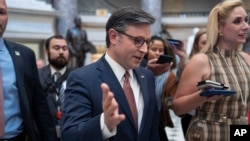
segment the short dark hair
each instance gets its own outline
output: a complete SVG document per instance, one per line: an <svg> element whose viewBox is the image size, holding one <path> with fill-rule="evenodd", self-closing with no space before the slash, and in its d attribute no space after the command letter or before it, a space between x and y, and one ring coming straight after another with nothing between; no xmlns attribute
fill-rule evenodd
<svg viewBox="0 0 250 141"><path fill-rule="evenodd" d="M61 39L65 40L68 45L68 43L67 39L66 39L61 35L54 35L52 36L47 39L46 38L45 45L45 49L48 50L49 50L50 41L55 38L56 39Z"/></svg>
<svg viewBox="0 0 250 141"><path fill-rule="evenodd" d="M161 41L163 43L164 47L164 53L165 55L169 55L173 57L174 59L173 60L173 64L172 68L176 68L177 64L176 66L176 58L175 54L169 45L164 38L159 35L155 35L151 36L151 41L154 42L156 40ZM144 59L148 60L147 56L148 52L144 57Z"/></svg>
<svg viewBox="0 0 250 141"><path fill-rule="evenodd" d="M114 11L108 20L106 26L106 44L108 48L110 44L109 38L108 31L112 28L118 31L125 31L128 26L131 25L143 23L153 24L155 22L155 18L150 14L141 9L134 7L130 6L128 7L124 7Z"/></svg>

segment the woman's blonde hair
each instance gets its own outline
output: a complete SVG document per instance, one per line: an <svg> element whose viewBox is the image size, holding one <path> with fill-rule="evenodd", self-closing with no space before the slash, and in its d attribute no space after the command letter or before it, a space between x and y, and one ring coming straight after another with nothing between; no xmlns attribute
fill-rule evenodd
<svg viewBox="0 0 250 141"><path fill-rule="evenodd" d="M238 7L242 7L245 8L241 0L225 0L225 1L218 4L212 9L208 17L207 28L207 39L206 46L200 51L205 53L209 51L212 51L213 49L216 45L218 41L219 35L219 29L218 29L220 24L225 24L225 21L234 8ZM242 46L243 45L239 45L236 49L240 49Z"/></svg>

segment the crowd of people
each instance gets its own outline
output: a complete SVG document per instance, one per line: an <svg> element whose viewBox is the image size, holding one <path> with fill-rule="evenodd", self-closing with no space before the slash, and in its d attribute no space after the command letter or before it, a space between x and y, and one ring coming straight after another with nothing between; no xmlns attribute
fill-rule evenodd
<svg viewBox="0 0 250 141"><path fill-rule="evenodd" d="M112 141L166 141L170 140L165 127L175 127L170 111L171 110L181 118L183 131L186 141L222 141L230 141L230 125L248 124L247 119L247 106L250 101L250 90L249 86L250 80L250 55L242 51L243 44L245 44L249 29L248 18L244 4L239 0L226 0L214 6L209 15L206 29L201 29L196 33L190 55L187 54L184 42L179 40L176 44L172 44L164 37L160 35L151 35L151 25L155 22L155 18L150 14L139 8L129 6L120 8L113 12L106 23L106 42L107 50L99 60L90 64L75 68L70 67L71 52L72 46L69 39L60 35L53 35L45 40L45 51L49 64L36 62L34 52L26 46L9 41L3 38L3 34L7 25L8 14L5 0L0 0L0 127L0 141L80 141L84 140L91 141L107 140ZM225 84L228 88L223 91L233 90L236 94L226 97L216 92L209 96L204 96L200 94L214 88L197 88L196 83L205 80L209 80ZM173 60L163 63L159 63L159 58L164 55Z"/></svg>

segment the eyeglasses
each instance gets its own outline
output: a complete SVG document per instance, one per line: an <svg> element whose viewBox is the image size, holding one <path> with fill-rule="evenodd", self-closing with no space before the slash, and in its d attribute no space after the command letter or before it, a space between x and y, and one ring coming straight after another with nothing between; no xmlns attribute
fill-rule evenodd
<svg viewBox="0 0 250 141"><path fill-rule="evenodd" d="M146 40L142 37L135 37L126 33L123 31L116 31L119 33L124 35L128 37L134 41L134 45L137 47L140 47L146 42L147 47L151 46L152 42L152 40L150 39Z"/></svg>

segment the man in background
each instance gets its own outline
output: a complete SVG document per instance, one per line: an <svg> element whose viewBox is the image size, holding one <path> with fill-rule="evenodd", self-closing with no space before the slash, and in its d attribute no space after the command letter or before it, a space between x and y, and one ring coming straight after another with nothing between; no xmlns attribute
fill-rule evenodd
<svg viewBox="0 0 250 141"><path fill-rule="evenodd" d="M61 103L63 102L64 98L64 91L66 87L66 80L68 75L70 71L67 67L70 55L69 56L68 44L65 38L64 38L60 35L56 35L49 37L45 42L45 50L48 60L49 64L39 69L40 82L41 82L43 88L43 92L44 92L47 98L50 110L50 112L53 117L55 123L56 123L57 134L58 140L60 137L60 121L62 114L62 110Z"/></svg>

